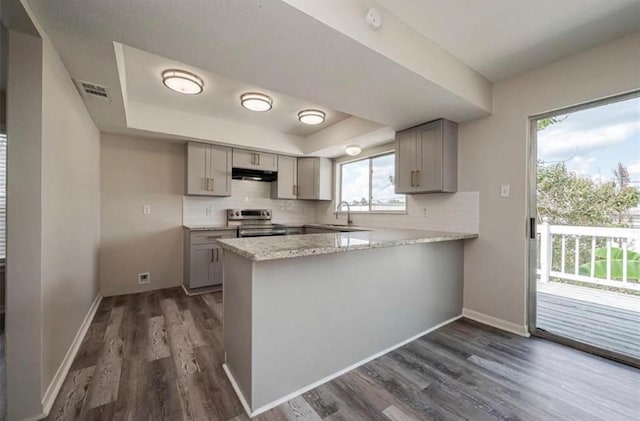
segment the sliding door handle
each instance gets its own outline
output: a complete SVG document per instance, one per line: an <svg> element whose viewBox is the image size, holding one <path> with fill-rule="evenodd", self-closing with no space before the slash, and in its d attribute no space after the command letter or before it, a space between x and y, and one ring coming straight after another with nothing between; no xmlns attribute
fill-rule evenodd
<svg viewBox="0 0 640 421"><path fill-rule="evenodd" d="M530 239L536 239L536 219L533 217L532 216L529 220L529 231Z"/></svg>

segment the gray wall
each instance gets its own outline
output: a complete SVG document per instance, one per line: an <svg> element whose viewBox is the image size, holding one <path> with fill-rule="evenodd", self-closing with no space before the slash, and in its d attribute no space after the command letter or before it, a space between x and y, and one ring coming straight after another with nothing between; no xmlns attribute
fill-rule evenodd
<svg viewBox="0 0 640 421"><path fill-rule="evenodd" d="M459 186L462 191L480 191L480 238L465 245L465 308L491 316L525 328L526 322L527 277L526 238L528 149L528 116L640 88L640 55L638 51L640 36L639 32L555 62L546 66L494 84L494 110L492 116L461 124L459 128ZM508 200L499 198L500 184L511 184L511 196Z"/></svg>
<svg viewBox="0 0 640 421"><path fill-rule="evenodd" d="M97 255L100 241L99 152L99 134L58 55L46 37L40 38L10 31L7 132L8 136L8 185L7 296L7 351L9 419L21 419L40 415L44 410L42 400L71 345L98 292Z"/></svg>
<svg viewBox="0 0 640 421"><path fill-rule="evenodd" d="M9 49L7 131L8 135L7 212L7 282L6 331L7 395L9 418L19 420L41 413L42 363L41 357L42 351L41 335L42 331L42 278L41 197L42 181L41 174L42 122L42 39L10 30Z"/></svg>
<svg viewBox="0 0 640 421"><path fill-rule="evenodd" d="M163 140L106 133L102 133L101 145L101 225L102 241L100 251L100 284L103 295L108 296L176 286L181 285L183 280L183 256L182 201L185 182L185 149L183 144ZM151 272L151 284L139 285L137 281L138 273ZM151 215L143 215L143 205L151 205Z"/></svg>

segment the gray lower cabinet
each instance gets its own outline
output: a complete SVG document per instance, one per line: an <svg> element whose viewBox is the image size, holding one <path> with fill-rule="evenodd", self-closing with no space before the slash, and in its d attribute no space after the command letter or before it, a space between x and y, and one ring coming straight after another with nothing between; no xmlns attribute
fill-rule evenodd
<svg viewBox="0 0 640 421"><path fill-rule="evenodd" d="M395 192L407 194L441 192L457 192L457 124L448 120L441 119L396 133L396 160L395 165L396 177Z"/></svg>
<svg viewBox="0 0 640 421"><path fill-rule="evenodd" d="M193 231L185 229L184 268L184 280L185 288L189 291L207 287L221 286L223 282L223 248L217 243L217 239L224 238L233 238L237 237L237 230Z"/></svg>

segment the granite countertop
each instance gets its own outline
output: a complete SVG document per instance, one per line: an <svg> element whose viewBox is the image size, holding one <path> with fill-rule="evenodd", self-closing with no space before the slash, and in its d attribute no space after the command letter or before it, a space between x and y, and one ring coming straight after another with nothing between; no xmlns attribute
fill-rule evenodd
<svg viewBox="0 0 640 421"><path fill-rule="evenodd" d="M238 228L236 227L230 227L227 225L183 225L183 229L184 228L190 231L209 231L230 230L235 230Z"/></svg>
<svg viewBox="0 0 640 421"><path fill-rule="evenodd" d="M224 249L238 254L254 261L262 261L345 252L360 250L449 241L477 238L478 234L400 229L380 229L376 228L369 231L327 233L284 236L225 239L218 240Z"/></svg>

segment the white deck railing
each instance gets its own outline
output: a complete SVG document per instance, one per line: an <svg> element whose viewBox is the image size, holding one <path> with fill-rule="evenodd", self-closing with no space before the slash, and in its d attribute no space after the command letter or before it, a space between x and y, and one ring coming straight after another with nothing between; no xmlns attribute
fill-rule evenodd
<svg viewBox="0 0 640 421"><path fill-rule="evenodd" d="M550 278L557 278L640 291L640 283L628 281L628 250L640 250L640 229L552 225L548 224L548 219L544 218L542 223L537 226L539 253L539 263L537 272L541 282L548 282ZM603 243L606 248L606 277L595 277L597 259L596 252L598 245ZM622 249L622 276L617 278L612 276L612 250L614 246ZM580 267L586 264L590 264L590 275L580 274ZM571 267L567 267L567 260L571 260ZM554 266L553 258L555 254L556 261ZM559 246L559 263L557 256Z"/></svg>

